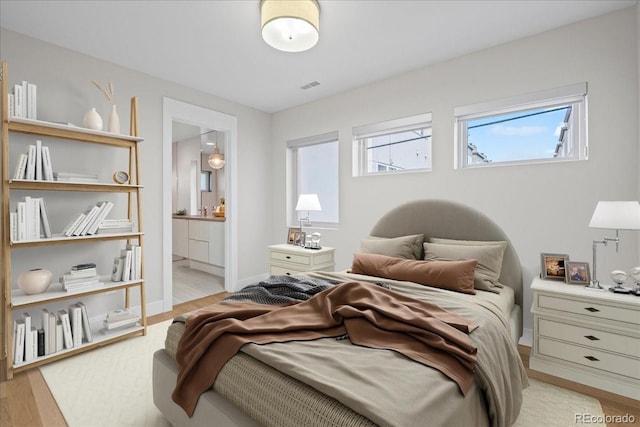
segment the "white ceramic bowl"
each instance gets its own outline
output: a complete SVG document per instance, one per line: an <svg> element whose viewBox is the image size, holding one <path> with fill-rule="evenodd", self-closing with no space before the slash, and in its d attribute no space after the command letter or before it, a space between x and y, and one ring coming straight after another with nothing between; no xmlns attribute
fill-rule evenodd
<svg viewBox="0 0 640 427"><path fill-rule="evenodd" d="M20 274L17 280L19 288L27 295L39 294L47 290L52 281L52 273L48 270L39 268L26 271Z"/></svg>

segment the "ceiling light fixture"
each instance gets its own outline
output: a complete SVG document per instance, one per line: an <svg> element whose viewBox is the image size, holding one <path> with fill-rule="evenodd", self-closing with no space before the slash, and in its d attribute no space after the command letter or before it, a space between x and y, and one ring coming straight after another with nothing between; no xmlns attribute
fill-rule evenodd
<svg viewBox="0 0 640 427"><path fill-rule="evenodd" d="M220 152L217 146L218 140L217 142L217 137L218 133L215 131L215 146L212 153L208 157L207 163L214 169L221 169L225 164L224 156Z"/></svg>
<svg viewBox="0 0 640 427"><path fill-rule="evenodd" d="M317 0L261 0L261 18L262 36L265 42L276 49L287 52L300 52L312 48L317 42L319 38L319 20L320 8Z"/></svg>
<svg viewBox="0 0 640 427"><path fill-rule="evenodd" d="M209 155L208 160L208 164L214 169L221 169L225 164L224 156L220 153L218 147L215 147L212 154Z"/></svg>

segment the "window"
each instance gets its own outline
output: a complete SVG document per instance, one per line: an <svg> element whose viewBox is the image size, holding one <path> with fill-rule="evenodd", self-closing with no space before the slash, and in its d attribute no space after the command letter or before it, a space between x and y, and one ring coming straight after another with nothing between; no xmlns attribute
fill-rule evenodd
<svg viewBox="0 0 640 427"><path fill-rule="evenodd" d="M338 131L325 134L287 142L290 157L292 190L289 204L291 216L295 222L306 216L307 212L296 212L295 208L299 195L313 193L318 195L322 210L309 213L311 225L324 227L337 225L339 220L339 198Z"/></svg>
<svg viewBox="0 0 640 427"><path fill-rule="evenodd" d="M459 154L457 164L461 167L475 167L496 164L509 164L574 160L585 160L588 156L586 125L586 105L587 83L582 83L551 90L490 102L455 108L457 149Z"/></svg>
<svg viewBox="0 0 640 427"><path fill-rule="evenodd" d="M200 188L201 192L211 192L212 190L212 175L211 171L201 171L200 176Z"/></svg>
<svg viewBox="0 0 640 427"><path fill-rule="evenodd" d="M431 148L432 144L431 125L431 112L420 115L357 127L353 129L354 153L353 175L358 176L409 171L430 171L432 166Z"/></svg>

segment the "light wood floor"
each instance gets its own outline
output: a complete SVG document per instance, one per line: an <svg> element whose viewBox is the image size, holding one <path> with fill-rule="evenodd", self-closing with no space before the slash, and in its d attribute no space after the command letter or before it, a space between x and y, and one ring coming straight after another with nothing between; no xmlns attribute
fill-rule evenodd
<svg viewBox="0 0 640 427"><path fill-rule="evenodd" d="M175 305L209 296L224 291L224 277L217 276L201 271L195 269L189 268L189 260L185 259L172 261L172 286L173 304Z"/></svg>
<svg viewBox="0 0 640 427"><path fill-rule="evenodd" d="M66 426L64 419L39 370L34 369L15 375L13 380L7 382L4 378L0 379L0 426L7 427L49 427ZM519 351L530 377L578 392L596 397L601 402L605 415L612 416L630 414L636 419L634 424L608 424L608 427L621 427L640 426L640 402L544 374L528 369L529 347L519 346ZM229 294L221 293L201 299L175 305L173 311L150 317L149 324L158 323L172 318L180 314L198 309L218 301Z"/></svg>

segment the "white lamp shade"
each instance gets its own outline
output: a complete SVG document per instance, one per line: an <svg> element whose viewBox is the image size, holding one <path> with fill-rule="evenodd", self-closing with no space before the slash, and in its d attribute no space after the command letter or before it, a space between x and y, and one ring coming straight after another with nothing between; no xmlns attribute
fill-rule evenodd
<svg viewBox="0 0 640 427"><path fill-rule="evenodd" d="M321 211L321 206L317 194L300 194L296 207L296 211Z"/></svg>
<svg viewBox="0 0 640 427"><path fill-rule="evenodd" d="M213 153L208 156L208 164L214 169L221 169L225 164L224 156L220 153L218 147L214 148L214 149Z"/></svg>
<svg viewBox="0 0 640 427"><path fill-rule="evenodd" d="M597 204L589 225L590 228L596 228L634 230L640 230L640 203L637 201L599 201Z"/></svg>
<svg viewBox="0 0 640 427"><path fill-rule="evenodd" d="M319 38L319 3L315 0L261 0L261 18L262 36L265 42L276 49L287 52L300 52L312 48L317 42Z"/></svg>

